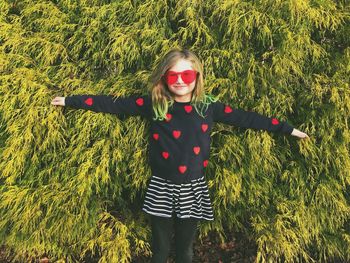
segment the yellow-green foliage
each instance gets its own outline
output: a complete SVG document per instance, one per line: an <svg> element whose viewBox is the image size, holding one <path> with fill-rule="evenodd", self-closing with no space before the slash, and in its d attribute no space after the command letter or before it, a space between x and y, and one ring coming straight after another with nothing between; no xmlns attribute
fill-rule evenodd
<svg viewBox="0 0 350 263"><path fill-rule="evenodd" d="M95 255L103 262L129 262L134 255L150 255L150 229L141 207L150 174L147 158L148 123L139 117L120 119L113 115L58 107L49 104L54 97L78 94L113 94L123 96L147 92L147 80L155 64L172 47L187 47L198 53L204 64L207 91L219 97L223 102L285 120L311 136L308 140L260 131L244 130L218 123L213 127L211 158L206 175L214 207L215 221L200 224L200 238L212 230L217 232L224 241L227 237L223 229L239 231L255 242L257 249L257 262L328 262L332 260L350 261L349 206L350 163L349 152L350 80L350 29L349 2L345 0L261 0L257 1L217 0L144 1L138 0L105 1L101 0L57 1L1 0L0 5L0 226L0 243L11 249L21 262L45 253L57 261L81 262L83 258Z"/></svg>

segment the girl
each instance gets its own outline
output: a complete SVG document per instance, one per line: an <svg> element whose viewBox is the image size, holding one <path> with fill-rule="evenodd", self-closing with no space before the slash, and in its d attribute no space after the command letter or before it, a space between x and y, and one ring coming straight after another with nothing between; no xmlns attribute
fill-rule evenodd
<svg viewBox="0 0 350 263"><path fill-rule="evenodd" d="M235 126L288 134L306 139L308 135L275 118L269 118L253 112L247 112L222 103L212 96L205 94L203 82L203 67L197 56L189 50L173 50L166 54L164 58L158 65L151 77L150 95L136 95L116 99L111 95L78 95L66 97L55 97L52 102L53 105L67 106L78 109L83 109L122 115L141 115L151 122L149 141L149 159L152 175L147 190L142 210L150 215L151 220L152 236L152 262L166 262L169 253L171 241L173 219L175 224L175 242L176 262L181 263L191 262L193 255L193 242L196 236L197 225L199 220L214 220L211 202L208 192L206 181L203 175L209 161L210 132L214 122L220 122Z"/></svg>

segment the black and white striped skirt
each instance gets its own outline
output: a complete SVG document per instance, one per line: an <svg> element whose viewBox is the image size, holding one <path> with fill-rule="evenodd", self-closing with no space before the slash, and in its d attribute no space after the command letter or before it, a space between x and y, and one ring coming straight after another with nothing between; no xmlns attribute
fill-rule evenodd
<svg viewBox="0 0 350 263"><path fill-rule="evenodd" d="M146 213L153 215L165 217L171 217L174 212L178 218L196 218L210 221L214 219L212 206L208 191L207 184L204 177L199 178L191 181L189 183L175 184L171 181L153 175L149 183L146 193L142 209Z"/></svg>

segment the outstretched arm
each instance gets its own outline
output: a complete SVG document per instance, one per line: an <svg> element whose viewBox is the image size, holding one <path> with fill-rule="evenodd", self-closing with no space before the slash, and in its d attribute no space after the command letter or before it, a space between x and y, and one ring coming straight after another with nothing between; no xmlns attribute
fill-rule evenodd
<svg viewBox="0 0 350 263"><path fill-rule="evenodd" d="M219 102L215 102L213 105L213 120L216 122L220 122L231 125L239 127L256 129L257 130L264 130L274 132L279 132L288 134L302 138L308 138L307 134L304 133L294 128L286 122L278 120L277 118L269 117L264 116L255 112L251 112L238 109L226 104Z"/></svg>
<svg viewBox="0 0 350 263"><path fill-rule="evenodd" d="M72 95L74 96L62 97L56 97L52 100L51 104L61 106L68 106L77 109L83 109L90 110L96 112L101 112L114 114L131 115L140 115L145 117L149 117L151 113L151 101L149 96L139 96L135 95L128 97L124 97L116 98L111 95Z"/></svg>

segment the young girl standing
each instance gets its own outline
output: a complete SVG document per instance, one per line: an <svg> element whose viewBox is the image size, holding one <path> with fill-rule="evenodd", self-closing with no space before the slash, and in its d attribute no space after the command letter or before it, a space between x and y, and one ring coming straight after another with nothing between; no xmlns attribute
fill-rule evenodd
<svg viewBox="0 0 350 263"><path fill-rule="evenodd" d="M120 115L138 115L142 116L151 122L149 141L149 159L152 175L147 190L142 210L150 215L152 232L152 262L166 262L169 254L174 220L175 228L175 240L176 262L181 263L192 262L193 252L193 242L196 236L197 225L199 220L214 220L213 212L204 173L209 161L210 141L210 132L214 122L220 122L239 127L289 134L306 139L308 135L292 127L287 123L271 117L266 117L254 112L247 112L220 102L212 96L205 93L203 82L203 67L197 56L189 50L173 50L166 54L164 58L158 65L151 77L150 95L134 95L129 97L115 98L111 95L77 95L66 97L56 97L51 101L53 105L67 106L78 109L83 109Z"/></svg>

